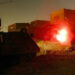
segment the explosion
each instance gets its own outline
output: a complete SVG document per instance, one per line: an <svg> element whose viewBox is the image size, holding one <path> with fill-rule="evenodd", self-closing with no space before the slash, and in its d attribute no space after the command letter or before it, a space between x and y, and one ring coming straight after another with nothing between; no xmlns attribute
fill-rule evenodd
<svg viewBox="0 0 75 75"><path fill-rule="evenodd" d="M67 29L66 28L62 28L64 29L59 30L57 36L56 34L56 39L61 43L67 43L69 35L68 37L68 35L69 33Z"/></svg>

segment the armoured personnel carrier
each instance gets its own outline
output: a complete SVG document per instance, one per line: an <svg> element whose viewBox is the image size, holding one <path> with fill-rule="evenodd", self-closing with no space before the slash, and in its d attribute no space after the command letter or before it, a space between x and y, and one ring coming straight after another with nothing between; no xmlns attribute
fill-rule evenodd
<svg viewBox="0 0 75 75"><path fill-rule="evenodd" d="M35 56L37 55L35 54L41 50L39 48L36 44L31 38L28 34L27 32L22 30L23 31L17 32L0 32L0 55L3 56L26 56L27 58L31 58Z"/></svg>

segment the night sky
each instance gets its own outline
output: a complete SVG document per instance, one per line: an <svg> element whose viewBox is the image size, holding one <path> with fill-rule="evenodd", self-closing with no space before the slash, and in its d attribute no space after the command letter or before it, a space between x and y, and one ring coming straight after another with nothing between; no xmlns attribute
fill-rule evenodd
<svg viewBox="0 0 75 75"><path fill-rule="evenodd" d="M75 9L75 0L0 0L0 16L2 20L2 29L3 31L7 31L7 26L17 22L30 22L36 20L50 20L50 13L51 13L56 10L63 8L71 9Z"/></svg>

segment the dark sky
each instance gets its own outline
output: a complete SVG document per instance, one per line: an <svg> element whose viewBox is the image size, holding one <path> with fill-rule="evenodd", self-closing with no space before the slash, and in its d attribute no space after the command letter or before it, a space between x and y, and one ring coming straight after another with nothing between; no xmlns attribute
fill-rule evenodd
<svg viewBox="0 0 75 75"><path fill-rule="evenodd" d="M75 0L0 0L0 16L2 20L2 28L4 31L8 31L6 29L8 25L10 25L17 22L30 22L34 20L50 20L50 13L51 13L56 10L63 8L71 9L75 9Z"/></svg>

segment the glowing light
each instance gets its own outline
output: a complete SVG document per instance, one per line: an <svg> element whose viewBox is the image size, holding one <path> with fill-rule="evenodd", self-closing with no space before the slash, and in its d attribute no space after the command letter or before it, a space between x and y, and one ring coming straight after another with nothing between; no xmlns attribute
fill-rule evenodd
<svg viewBox="0 0 75 75"><path fill-rule="evenodd" d="M66 28L62 28L64 29L59 30L57 35L56 36L57 40L61 43L63 43L67 42L68 38L68 30Z"/></svg>

